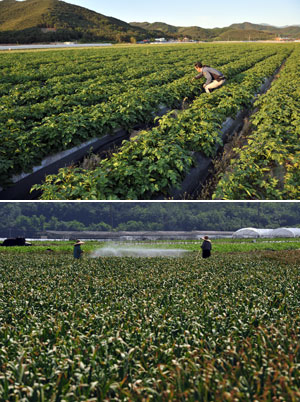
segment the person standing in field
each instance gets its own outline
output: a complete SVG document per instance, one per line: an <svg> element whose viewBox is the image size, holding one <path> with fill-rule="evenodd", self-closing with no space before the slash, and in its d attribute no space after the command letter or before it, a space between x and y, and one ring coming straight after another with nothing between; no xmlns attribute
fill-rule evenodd
<svg viewBox="0 0 300 402"><path fill-rule="evenodd" d="M211 67L204 65L203 66L201 62L196 62L194 66L195 66L195 68L199 74L194 77L193 79L200 79L203 75L206 79L206 81L203 87L205 89L206 93L210 93L211 91L212 90L222 86L225 82L226 80L223 74L219 71Z"/></svg>
<svg viewBox="0 0 300 402"><path fill-rule="evenodd" d="M76 243L74 245L73 254L75 259L80 259L82 255L83 251L81 249L81 245L82 245L85 243L79 240L76 240Z"/></svg>
<svg viewBox="0 0 300 402"><path fill-rule="evenodd" d="M212 245L210 240L209 240L208 236L205 236L202 238L203 242L201 246L202 252L202 256L203 258L207 258L211 256Z"/></svg>

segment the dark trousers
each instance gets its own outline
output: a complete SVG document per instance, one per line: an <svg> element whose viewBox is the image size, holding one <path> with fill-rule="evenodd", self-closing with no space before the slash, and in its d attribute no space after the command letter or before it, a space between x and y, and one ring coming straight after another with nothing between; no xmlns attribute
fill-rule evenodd
<svg viewBox="0 0 300 402"><path fill-rule="evenodd" d="M203 258L207 258L210 257L211 253L211 251L209 250L202 250L202 256Z"/></svg>

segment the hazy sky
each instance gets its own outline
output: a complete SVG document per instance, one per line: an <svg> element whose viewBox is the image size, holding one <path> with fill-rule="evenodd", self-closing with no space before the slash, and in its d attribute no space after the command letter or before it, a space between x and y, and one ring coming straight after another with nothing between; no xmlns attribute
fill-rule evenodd
<svg viewBox="0 0 300 402"><path fill-rule="evenodd" d="M108 1L90 0L63 0L69 3L78 5L100 13L105 15L114 17L127 22L155 22L157 21L179 26L191 26L195 25L205 28L222 27L241 22L264 23L277 26L292 25L300 25L300 0L251 0L245 1L231 0L223 1L219 0L209 1L190 0L186 1L180 0L152 0L148 1L134 0L112 0Z"/></svg>

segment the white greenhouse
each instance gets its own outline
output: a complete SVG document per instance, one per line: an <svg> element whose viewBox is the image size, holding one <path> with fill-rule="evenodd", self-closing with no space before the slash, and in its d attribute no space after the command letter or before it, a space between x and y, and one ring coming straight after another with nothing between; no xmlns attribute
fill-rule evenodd
<svg viewBox="0 0 300 402"><path fill-rule="evenodd" d="M274 229L273 232L272 237L300 237L300 228L276 228L278 229Z"/></svg>
<svg viewBox="0 0 300 402"><path fill-rule="evenodd" d="M273 231L273 229L260 229L249 227L248 228L244 228L240 229L233 233L233 237L236 238L249 238L254 237L252 238L267 237L273 237L272 233Z"/></svg>
<svg viewBox="0 0 300 402"><path fill-rule="evenodd" d="M250 227L248 228L244 228L240 229L233 233L232 237L235 238L258 238L263 237L278 238L283 237L281 238L288 237L300 237L300 228L288 228L266 229L259 229Z"/></svg>

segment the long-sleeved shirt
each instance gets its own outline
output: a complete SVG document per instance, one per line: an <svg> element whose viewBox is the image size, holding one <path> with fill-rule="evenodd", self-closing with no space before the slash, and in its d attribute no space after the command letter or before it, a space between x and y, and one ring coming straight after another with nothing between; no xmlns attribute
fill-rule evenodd
<svg viewBox="0 0 300 402"><path fill-rule="evenodd" d="M80 247L80 245L74 245L73 253L74 257L75 258L79 259L81 257L82 251Z"/></svg>
<svg viewBox="0 0 300 402"><path fill-rule="evenodd" d="M225 78L221 72L213 68L208 66L204 66L202 69L202 72L196 76L195 75L195 79L198 79L202 77L203 75L206 79L206 81L205 85L207 85L213 81L214 80L220 81L221 79L225 79Z"/></svg>
<svg viewBox="0 0 300 402"><path fill-rule="evenodd" d="M201 246L202 250L210 250L212 249L212 245L210 240L204 240Z"/></svg>

